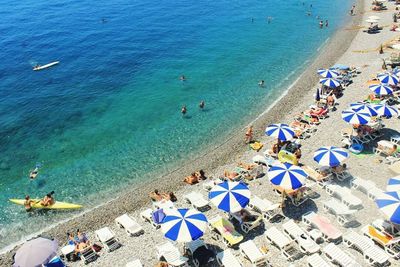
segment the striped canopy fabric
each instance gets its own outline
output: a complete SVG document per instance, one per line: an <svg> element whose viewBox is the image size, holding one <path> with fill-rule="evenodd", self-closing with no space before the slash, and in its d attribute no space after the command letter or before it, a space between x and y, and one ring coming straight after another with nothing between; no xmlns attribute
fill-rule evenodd
<svg viewBox="0 0 400 267"><path fill-rule="evenodd" d="M350 104L351 109L358 111L364 110L366 111L373 117L377 116L378 114L371 104L367 103L359 102L355 103Z"/></svg>
<svg viewBox="0 0 400 267"><path fill-rule="evenodd" d="M247 186L241 182L235 182L227 181L222 183L221 183L214 186L209 193L209 199L217 208L227 212L233 213L239 211L246 206L249 202L251 193Z"/></svg>
<svg viewBox="0 0 400 267"><path fill-rule="evenodd" d="M395 176L397 177L393 177L388 180L386 190L389 191L393 191L400 192L400 176Z"/></svg>
<svg viewBox="0 0 400 267"><path fill-rule="evenodd" d="M333 88L339 87L340 86L340 82L338 80L331 78L322 78L324 79L320 79L320 83L323 85Z"/></svg>
<svg viewBox="0 0 400 267"><path fill-rule="evenodd" d="M391 85L395 85L399 83L399 79L396 75L389 73L386 73L378 75L378 79L382 82L380 83Z"/></svg>
<svg viewBox="0 0 400 267"><path fill-rule="evenodd" d="M399 114L398 110L395 108L394 107L383 104L373 104L372 106L376 111L378 115L379 116L383 116L389 118L393 117L397 117Z"/></svg>
<svg viewBox="0 0 400 267"><path fill-rule="evenodd" d="M287 163L282 163L284 164L279 164L271 166L268 171L267 174L269 178L271 183L276 186L283 188L285 190L295 190L303 186L308 175L303 169L295 165Z"/></svg>
<svg viewBox="0 0 400 267"><path fill-rule="evenodd" d="M275 137L282 141L287 141L293 139L293 138L295 134L294 130L286 124L282 124L278 123L280 124L272 124L267 127L265 131L266 135L273 137Z"/></svg>
<svg viewBox="0 0 400 267"><path fill-rule="evenodd" d="M349 109L342 111L342 116L343 120L351 124L359 124L364 125L368 123L371 119L371 115L365 110L360 110Z"/></svg>
<svg viewBox="0 0 400 267"><path fill-rule="evenodd" d="M318 149L314 154L314 159L319 165L323 166L327 166L334 167L340 165L343 161L349 157L349 154L344 149L332 146L326 146Z"/></svg>
<svg viewBox="0 0 400 267"><path fill-rule="evenodd" d="M317 72L319 75L325 78L335 78L339 76L339 73L337 71L329 69L319 69Z"/></svg>
<svg viewBox="0 0 400 267"><path fill-rule="evenodd" d="M207 220L206 216L202 213L196 210L192 209L169 209L161 225L161 229L167 238L173 241L182 242L188 242L193 241L201 237L204 233L207 227Z"/></svg>
<svg viewBox="0 0 400 267"><path fill-rule="evenodd" d="M375 93L377 95L386 95L393 94L393 90L390 86L382 84L378 84L380 85L373 85L369 86L369 89Z"/></svg>
<svg viewBox="0 0 400 267"><path fill-rule="evenodd" d="M384 192L380 195L377 197L375 201L378 207L386 216L391 222L398 224L400 224L400 195L399 197L400 192L398 191L387 191L389 192Z"/></svg>

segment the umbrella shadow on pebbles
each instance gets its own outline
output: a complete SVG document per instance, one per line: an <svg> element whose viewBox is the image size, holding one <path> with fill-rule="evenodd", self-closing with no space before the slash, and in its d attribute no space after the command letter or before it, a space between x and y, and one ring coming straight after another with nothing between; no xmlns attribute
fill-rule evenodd
<svg viewBox="0 0 400 267"><path fill-rule="evenodd" d="M313 211L317 213L318 212L318 208L315 203L312 199L308 199L307 201L298 207L294 206L291 202L286 201L285 206L282 210L284 216L288 218L288 219L292 219L296 221L301 221L303 215L308 212Z"/></svg>

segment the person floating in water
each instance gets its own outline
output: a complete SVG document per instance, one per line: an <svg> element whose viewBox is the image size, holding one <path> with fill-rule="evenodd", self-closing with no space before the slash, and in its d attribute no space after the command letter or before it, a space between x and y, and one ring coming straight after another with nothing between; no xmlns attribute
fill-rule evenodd
<svg viewBox="0 0 400 267"><path fill-rule="evenodd" d="M323 23L322 19L319 23L320 28L323 28L324 23Z"/></svg>
<svg viewBox="0 0 400 267"><path fill-rule="evenodd" d="M325 22L325 27L328 27L329 23L327 19Z"/></svg>
<svg viewBox="0 0 400 267"><path fill-rule="evenodd" d="M260 87L264 87L265 83L265 81L264 80L260 80L258 84Z"/></svg>
<svg viewBox="0 0 400 267"><path fill-rule="evenodd" d="M251 18L251 22L253 23L254 22L254 18Z"/></svg>
<svg viewBox="0 0 400 267"><path fill-rule="evenodd" d="M184 104L181 110L182 115L185 115L187 112L186 104L185 106Z"/></svg>
<svg viewBox="0 0 400 267"><path fill-rule="evenodd" d="M205 102L203 99L199 104L199 108L203 110L205 106Z"/></svg>
<svg viewBox="0 0 400 267"><path fill-rule="evenodd" d="M272 20L272 17L268 16L270 17L267 17L267 23L270 24Z"/></svg>
<svg viewBox="0 0 400 267"><path fill-rule="evenodd" d="M186 81L186 77L183 75L181 75L180 78L181 81Z"/></svg>
<svg viewBox="0 0 400 267"><path fill-rule="evenodd" d="M102 23L106 23L107 21L107 19L106 18L102 18Z"/></svg>
<svg viewBox="0 0 400 267"><path fill-rule="evenodd" d="M29 178L32 180L34 180L37 176L38 175L39 167L37 166L36 165L35 169L30 172Z"/></svg>

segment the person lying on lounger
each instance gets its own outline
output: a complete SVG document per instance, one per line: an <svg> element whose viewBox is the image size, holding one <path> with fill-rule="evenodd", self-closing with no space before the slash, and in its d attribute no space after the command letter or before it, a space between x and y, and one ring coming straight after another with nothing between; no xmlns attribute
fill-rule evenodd
<svg viewBox="0 0 400 267"><path fill-rule="evenodd" d="M183 181L186 183L191 185L196 184L199 182L199 178L194 171L190 176L186 176Z"/></svg>
<svg viewBox="0 0 400 267"><path fill-rule="evenodd" d="M161 193L159 193L159 192L156 188L154 191L149 193L149 197L150 197L152 201L161 201L162 199L163 198Z"/></svg>
<svg viewBox="0 0 400 267"><path fill-rule="evenodd" d="M332 169L334 172L339 174L344 172L345 170L346 172L347 166L346 164L342 164L344 165L340 165L332 167Z"/></svg>
<svg viewBox="0 0 400 267"><path fill-rule="evenodd" d="M256 164L248 164L241 162L239 162L237 166L246 170L251 170L258 165Z"/></svg>
<svg viewBox="0 0 400 267"><path fill-rule="evenodd" d="M257 218L257 217L251 214L248 210L244 209L242 209L241 211L240 209L239 215L242 221L245 222L252 222L256 220Z"/></svg>
<svg viewBox="0 0 400 267"><path fill-rule="evenodd" d="M233 180L239 176L239 173L235 172L231 172L227 170L225 170L224 173L224 177L230 180Z"/></svg>

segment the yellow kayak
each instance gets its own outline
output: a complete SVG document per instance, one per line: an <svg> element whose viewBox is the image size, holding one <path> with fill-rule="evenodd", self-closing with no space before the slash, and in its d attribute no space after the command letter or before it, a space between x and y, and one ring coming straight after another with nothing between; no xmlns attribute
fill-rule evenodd
<svg viewBox="0 0 400 267"><path fill-rule="evenodd" d="M32 204L32 208L41 209L78 209L83 207L80 205L69 203L56 201L53 205L47 206L43 206L39 203L40 201L40 199L30 199L36 202L35 204ZM25 200L23 199L9 199L9 201L15 204L20 205L24 205Z"/></svg>

